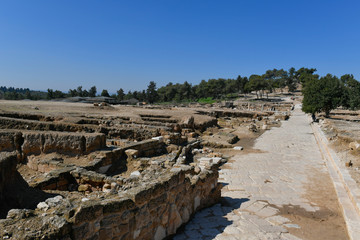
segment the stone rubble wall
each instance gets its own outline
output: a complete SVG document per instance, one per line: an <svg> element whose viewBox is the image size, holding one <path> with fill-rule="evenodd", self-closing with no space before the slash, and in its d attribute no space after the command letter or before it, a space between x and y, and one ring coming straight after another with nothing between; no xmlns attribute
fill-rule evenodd
<svg viewBox="0 0 360 240"><path fill-rule="evenodd" d="M70 155L86 154L102 148L106 148L106 139L104 134L98 133L80 133L58 132L19 131L17 130L0 130L0 151L19 151L25 156L34 154L37 155L43 153L50 153L55 152Z"/></svg>
<svg viewBox="0 0 360 240"><path fill-rule="evenodd" d="M221 196L221 186L218 182L218 165L211 165L199 172L195 171L193 166L178 164L164 172L161 177L144 182L142 181L136 186L127 190L108 195L104 198L96 198L92 197L86 198L65 198L57 196L56 204L49 204L54 200L48 199L44 202L40 202L37 209L30 210L30 214L25 214L21 211L12 211L7 218L0 221L0 237L16 239L45 239L80 240L100 239L104 240L111 239L151 239L160 240L175 234L177 229L190 220L193 215L202 208L210 206L218 202Z"/></svg>
<svg viewBox="0 0 360 240"><path fill-rule="evenodd" d="M139 155L136 157L148 157L165 151L164 142L154 139L150 139L139 142L132 143L123 148L119 148L111 150L104 151L104 156L101 158L96 158L87 166L83 166L84 170L94 171L98 171L103 167L107 166L115 168L121 168L125 169L127 162L127 157L125 151L129 149L134 149L139 151ZM51 160L47 161L33 161L30 159L27 164L31 169L42 172L48 172L47 177L31 185L35 188L43 190L68 190L67 185L75 183L74 178L69 172L76 168L59 162Z"/></svg>
<svg viewBox="0 0 360 240"><path fill-rule="evenodd" d="M157 182L153 183L145 183L137 188L133 188L121 194L118 199L110 199L100 202L82 206L77 209L72 221L72 229L71 233L72 239L163 239L168 236L175 234L177 229L183 224L189 221L190 217L197 211L201 209L212 205L219 201L220 197L220 186L217 182L218 174L217 170L206 170L198 175L194 174L192 168L183 164L183 167L173 168L170 172Z"/></svg>
<svg viewBox="0 0 360 240"><path fill-rule="evenodd" d="M44 131L69 132L102 133L106 135L111 138L127 138L137 140L149 139L158 135L161 129L169 130L169 128L162 127L139 125L134 125L134 126L127 124L122 125L115 128L113 127L107 127L90 124L80 124L60 122L54 122L40 121L31 119L23 119L4 117L0 117L0 129L16 129L21 130Z"/></svg>
<svg viewBox="0 0 360 240"><path fill-rule="evenodd" d="M137 188L131 189L123 194L124 198L107 200L97 204L92 204L79 208L73 217L72 234L74 239L162 239L176 233L176 230L183 224L189 221L190 217L198 210L216 203L220 198L220 188L217 183L218 171L210 171L204 172L198 176L194 174L192 178L186 177L187 174L191 175L191 170L185 170L181 168L173 168L171 173L166 176L158 182L153 184L145 183Z"/></svg>

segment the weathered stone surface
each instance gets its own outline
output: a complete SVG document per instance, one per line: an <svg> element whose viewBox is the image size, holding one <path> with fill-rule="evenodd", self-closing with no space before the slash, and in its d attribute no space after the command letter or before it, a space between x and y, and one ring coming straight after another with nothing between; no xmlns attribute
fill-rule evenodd
<svg viewBox="0 0 360 240"><path fill-rule="evenodd" d="M192 116L184 116L181 120L181 125L186 128L190 128L193 129L194 127L194 117Z"/></svg>
<svg viewBox="0 0 360 240"><path fill-rule="evenodd" d="M105 147L105 135L98 133L79 133L47 132L24 131L12 130L0 130L0 151L20 151L27 156L32 154L49 153L54 152L72 155L85 154Z"/></svg>
<svg viewBox="0 0 360 240"><path fill-rule="evenodd" d="M138 155L139 157L139 151L135 149L127 149L125 152L125 153L128 157L128 159L136 159L137 157Z"/></svg>
<svg viewBox="0 0 360 240"><path fill-rule="evenodd" d="M289 115L285 114L283 115L275 115L275 119L278 120L278 119L281 120L288 120L289 119Z"/></svg>
<svg viewBox="0 0 360 240"><path fill-rule="evenodd" d="M360 144L357 142L352 142L349 144L349 148L352 150L356 150L354 151L360 150Z"/></svg>

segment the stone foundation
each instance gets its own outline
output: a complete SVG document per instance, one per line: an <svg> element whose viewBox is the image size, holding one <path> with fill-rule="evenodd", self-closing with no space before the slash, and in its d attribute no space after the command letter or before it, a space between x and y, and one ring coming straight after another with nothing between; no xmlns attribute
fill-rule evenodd
<svg viewBox="0 0 360 240"><path fill-rule="evenodd" d="M147 182L140 181L138 185L128 190L108 194L106 198L99 198L94 196L85 198L66 198L59 197L48 199L44 202L38 204L38 208L26 215L21 212L11 211L6 219L0 221L0 236L15 239L99 239L163 239L174 234L181 225L187 222L196 211L212 205L220 200L221 186L217 183L218 175L218 165L212 165L196 173L193 166L179 164L163 172L157 179L153 179ZM52 204L55 200L57 204Z"/></svg>
<svg viewBox="0 0 360 240"><path fill-rule="evenodd" d="M106 148L106 139L104 134L98 133L82 133L60 132L54 132L46 131L48 132L30 131L6 130L0 130L0 151L7 151L9 152L17 150L25 156L34 154L37 155L43 153L50 153L55 152L63 154L72 155L86 154L102 148Z"/></svg>

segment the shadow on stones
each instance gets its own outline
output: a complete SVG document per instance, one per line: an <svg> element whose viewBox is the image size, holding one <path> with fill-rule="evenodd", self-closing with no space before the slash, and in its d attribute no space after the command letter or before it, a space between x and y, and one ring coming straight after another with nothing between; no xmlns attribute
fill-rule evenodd
<svg viewBox="0 0 360 240"><path fill-rule="evenodd" d="M216 238L217 235L223 233L226 227L232 225L233 221L228 219L226 216L233 211L240 208L241 204L250 200L251 199L245 198L240 198L222 197L219 203L211 207L202 209L201 211L197 212L193 218L185 225L178 229L177 234L169 239L176 240L194 239L210 240Z"/></svg>
<svg viewBox="0 0 360 240"><path fill-rule="evenodd" d="M16 170L13 174L9 180L11 180L4 187L2 193L0 193L0 219L6 218L8 211L12 209L35 209L38 203L44 201L49 198L56 196L58 194L52 194L30 187L27 182L23 178Z"/></svg>

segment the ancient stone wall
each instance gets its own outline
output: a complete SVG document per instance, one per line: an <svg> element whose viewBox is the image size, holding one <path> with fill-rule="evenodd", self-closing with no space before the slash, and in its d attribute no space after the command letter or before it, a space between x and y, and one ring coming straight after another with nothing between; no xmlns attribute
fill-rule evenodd
<svg viewBox="0 0 360 240"><path fill-rule="evenodd" d="M188 178L184 176L192 171L179 168L173 168L172 173L166 176L157 183L153 184L147 184L130 190L123 194L123 198L111 200L105 203L92 204L78 210L73 218L72 232L74 239L158 239L162 239L174 233L182 224L187 222L195 211L201 208L212 205L218 201L220 197L220 189L217 183L217 172L213 172L209 171L193 178Z"/></svg>
<svg viewBox="0 0 360 240"><path fill-rule="evenodd" d="M13 130L0 130L0 151L15 151L17 150L26 156L33 154L49 153L54 152L71 155L85 154L106 147L106 139L104 134L96 133L80 133L58 132L21 131Z"/></svg>
<svg viewBox="0 0 360 240"><path fill-rule="evenodd" d="M219 201L221 188L217 181L218 177L217 166L213 165L196 173L193 166L183 165L176 165L166 171L157 179L153 179L147 182L140 182L138 186L129 189L115 194L111 194L104 198L73 198L73 199L57 197L38 204L38 208L26 216L17 216L16 211L9 213L7 218L0 221L1 237L10 236L15 239L37 239L41 237L45 239L132 239L162 239L175 233L180 226L188 221L195 212L202 208L207 207ZM15 227L20 223L22 227ZM51 203L56 200L56 205Z"/></svg>

